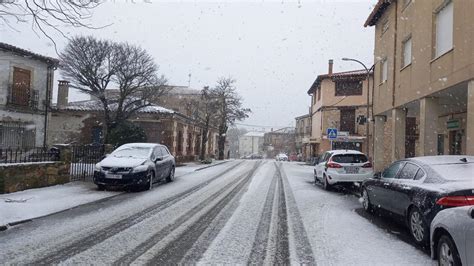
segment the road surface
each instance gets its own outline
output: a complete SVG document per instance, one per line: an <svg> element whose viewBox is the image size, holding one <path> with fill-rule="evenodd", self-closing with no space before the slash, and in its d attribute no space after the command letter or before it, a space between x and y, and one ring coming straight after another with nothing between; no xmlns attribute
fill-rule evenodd
<svg viewBox="0 0 474 266"><path fill-rule="evenodd" d="M393 223L389 220L362 212L358 197L346 192L327 192L312 183L312 168L295 163L260 160L245 161L237 160L200 171L186 174L167 184L158 184L150 191L135 193L126 193L104 200L84 205L13 227L0 233L0 263L5 264L135 264L271 264L370 265L391 264L429 265L433 263L426 252L415 247L403 227Z"/></svg>

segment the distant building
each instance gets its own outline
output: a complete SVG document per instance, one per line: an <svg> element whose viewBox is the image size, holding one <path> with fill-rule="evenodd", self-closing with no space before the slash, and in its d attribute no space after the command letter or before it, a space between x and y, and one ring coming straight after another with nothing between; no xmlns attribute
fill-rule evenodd
<svg viewBox="0 0 474 266"><path fill-rule="evenodd" d="M295 128L288 127L265 133L264 136L264 148L267 158L274 158L277 154L282 153L289 155L292 153L296 153L295 140Z"/></svg>
<svg viewBox="0 0 474 266"><path fill-rule="evenodd" d="M374 112L375 116L375 167L378 171L395 160L416 156L441 155L474 155L474 55L473 44L474 36L473 23L474 4L473 0L399 1L391 1L379 0L368 17L364 26L373 26L375 31L375 47L374 56L376 61L375 74Z"/></svg>
<svg viewBox="0 0 474 266"><path fill-rule="evenodd" d="M197 159L201 150L202 127L200 123L187 116L176 111L172 110L156 105L141 108L129 121L134 123L143 128L147 136L147 142L160 143L167 146L178 161L188 161ZM102 142L103 123L102 110L100 103L96 100L91 100L75 102L67 102L68 88L68 83L64 81L60 81L58 88L58 105L53 107L48 140L50 144L63 143L78 143L83 144L98 143ZM205 154L210 157L215 157L217 148L217 130L211 127L208 137Z"/></svg>
<svg viewBox="0 0 474 266"><path fill-rule="evenodd" d="M301 160L305 161L309 160L312 154L310 142L311 134L311 114L307 114L295 118L296 122L295 134L295 138L296 152L301 155Z"/></svg>
<svg viewBox="0 0 474 266"><path fill-rule="evenodd" d="M0 148L17 147L26 148L43 146L45 143L46 133L45 129L47 125L49 116L48 109L50 102L55 70L59 62L57 59L41 55L4 43L0 43Z"/></svg>
<svg viewBox="0 0 474 266"><path fill-rule="evenodd" d="M367 102L368 85L367 82L367 72L364 70L359 70L333 73L333 60L329 60L328 74L324 74L318 75L308 92L311 97L311 112L312 126L310 142L312 146L313 156L319 155L328 150L335 149L350 149L364 151L367 144L365 120L367 116L367 104L371 105L371 101ZM334 128L338 130L338 138L331 142L326 134L328 128ZM370 77L370 85L373 81L373 74ZM371 133L369 129L369 139Z"/></svg>
<svg viewBox="0 0 474 266"><path fill-rule="evenodd" d="M263 151L264 133L262 132L249 132L239 137L239 155L242 156L246 156L250 155L255 154L263 155Z"/></svg>

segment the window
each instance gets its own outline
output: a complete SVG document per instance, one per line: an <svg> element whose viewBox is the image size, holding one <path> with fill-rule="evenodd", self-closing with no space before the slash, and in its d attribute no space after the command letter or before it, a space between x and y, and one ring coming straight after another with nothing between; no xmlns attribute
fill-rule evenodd
<svg viewBox="0 0 474 266"><path fill-rule="evenodd" d="M346 80L344 81L336 81L335 88L335 96L347 96L358 95L362 95L362 81L358 80Z"/></svg>
<svg viewBox="0 0 474 266"><path fill-rule="evenodd" d="M402 66L405 67L411 64L412 60L412 39L410 35L403 43L403 49Z"/></svg>
<svg viewBox="0 0 474 266"><path fill-rule="evenodd" d="M387 81L388 77L388 61L387 59L383 59L381 63L381 67L380 76L381 83L383 83Z"/></svg>
<svg viewBox="0 0 474 266"><path fill-rule="evenodd" d="M395 178L395 177L400 169L402 165L402 163L401 162L397 162L393 164L390 167L383 171L382 176L382 178Z"/></svg>
<svg viewBox="0 0 474 266"><path fill-rule="evenodd" d="M435 27L436 27L435 38L435 57L438 57L452 49L453 45L453 5L452 1L448 1L436 14Z"/></svg>
<svg viewBox="0 0 474 266"><path fill-rule="evenodd" d="M336 155L332 157L332 161L339 163L364 163L368 161L367 157L363 154L339 154L341 155Z"/></svg>
<svg viewBox="0 0 474 266"><path fill-rule="evenodd" d="M389 27L389 23L388 20L385 20L382 24L382 33L381 33L382 35L387 31Z"/></svg>
<svg viewBox="0 0 474 266"><path fill-rule="evenodd" d="M22 68L14 67L13 70L13 82L10 93L9 98L9 102L12 104L22 106L28 106L30 101L30 89L31 75L31 71Z"/></svg>
<svg viewBox="0 0 474 266"><path fill-rule="evenodd" d="M407 163L403 168L398 176L399 179L414 179L419 169L420 168L415 165L410 163Z"/></svg>
<svg viewBox="0 0 474 266"><path fill-rule="evenodd" d="M355 109L343 109L341 110L340 111L340 131L345 131L350 133L348 134L354 134L355 132Z"/></svg>
<svg viewBox="0 0 474 266"><path fill-rule="evenodd" d="M425 176L425 172L421 169L419 169L417 173L418 174L416 174L414 179L416 180L420 180L421 179Z"/></svg>

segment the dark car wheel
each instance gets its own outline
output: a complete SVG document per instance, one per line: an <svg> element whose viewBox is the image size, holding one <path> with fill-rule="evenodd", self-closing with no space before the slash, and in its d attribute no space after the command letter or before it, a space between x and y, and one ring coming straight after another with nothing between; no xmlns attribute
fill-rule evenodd
<svg viewBox="0 0 474 266"><path fill-rule="evenodd" d="M97 187L98 190L100 191L104 191L106 188L106 186L102 184L98 184Z"/></svg>
<svg viewBox="0 0 474 266"><path fill-rule="evenodd" d="M323 178L323 187L326 191L330 191L332 187L328 182L327 177L324 173Z"/></svg>
<svg viewBox="0 0 474 266"><path fill-rule="evenodd" d="M175 167L172 167L168 176L166 179L167 182L171 182L174 181L175 173Z"/></svg>
<svg viewBox="0 0 474 266"><path fill-rule="evenodd" d="M373 206L370 200L368 192L366 188L363 188L362 193L362 203L363 207L366 212L373 212Z"/></svg>
<svg viewBox="0 0 474 266"><path fill-rule="evenodd" d="M462 264L456 247L452 239L447 235L442 235L439 240L438 243L437 249L438 261L438 265L443 266L459 266Z"/></svg>
<svg viewBox="0 0 474 266"><path fill-rule="evenodd" d="M424 246L428 244L429 238L429 229L425 220L418 208L414 207L410 210L408 218L408 223L410 232L414 239L417 244Z"/></svg>
<svg viewBox="0 0 474 266"><path fill-rule="evenodd" d="M153 171L148 171L147 174L148 183L143 185L143 190L151 190L153 188L153 184L155 175Z"/></svg>

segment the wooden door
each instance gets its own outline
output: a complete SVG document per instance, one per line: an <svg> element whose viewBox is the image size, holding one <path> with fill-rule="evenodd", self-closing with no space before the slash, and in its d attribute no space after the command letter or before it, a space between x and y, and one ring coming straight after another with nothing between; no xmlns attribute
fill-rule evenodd
<svg viewBox="0 0 474 266"><path fill-rule="evenodd" d="M27 106L29 105L30 92L31 72L28 70L14 67L13 76L13 80L11 96L11 103L16 105Z"/></svg>

